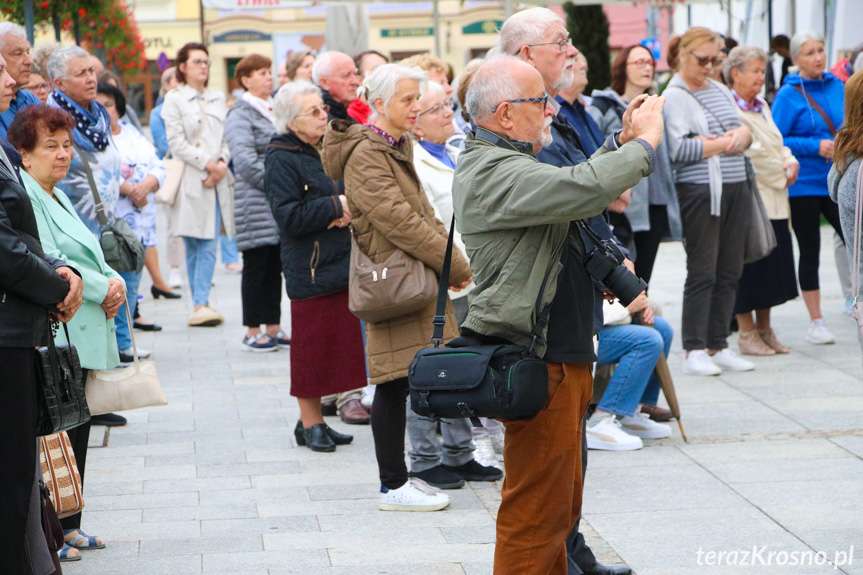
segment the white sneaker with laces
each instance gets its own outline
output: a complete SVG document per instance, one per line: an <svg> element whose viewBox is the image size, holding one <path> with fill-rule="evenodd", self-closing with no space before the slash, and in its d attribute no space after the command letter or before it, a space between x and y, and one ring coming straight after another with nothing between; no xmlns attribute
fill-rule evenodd
<svg viewBox="0 0 863 575"><path fill-rule="evenodd" d="M683 370L685 374L696 375L711 376L720 375L722 372L721 368L716 364L706 350L691 350L685 360Z"/></svg>
<svg viewBox="0 0 863 575"><path fill-rule="evenodd" d="M505 439L505 435L504 431L500 431L500 432L490 435L494 451L497 454L502 454L504 449Z"/></svg>
<svg viewBox="0 0 863 575"><path fill-rule="evenodd" d="M450 505L450 500L448 496L418 478L412 478L401 487L397 489L389 489L382 486L378 503L379 509L383 511L399 511L422 512L442 510Z"/></svg>
<svg viewBox="0 0 863 575"><path fill-rule="evenodd" d="M613 414L609 414L609 416L590 426L586 430L587 443L588 449L600 450L623 451L642 449L643 443L641 439L624 431L620 423Z"/></svg>
<svg viewBox="0 0 863 575"><path fill-rule="evenodd" d="M712 356L711 357L715 365L724 370L741 372L754 370L756 366L753 362L741 358L736 352L729 348L725 348Z"/></svg>
<svg viewBox="0 0 863 575"><path fill-rule="evenodd" d="M169 274L168 279L168 283L171 288L178 289L182 287L182 277L179 268L171 268Z"/></svg>
<svg viewBox="0 0 863 575"><path fill-rule="evenodd" d="M652 421L646 414L637 411L634 416L625 416L620 419L619 422L623 430L628 434L642 438L651 439L658 439L670 437L673 433L669 425Z"/></svg>
<svg viewBox="0 0 863 575"><path fill-rule="evenodd" d="M474 439L475 448L474 455L474 459L483 466L489 466L498 467L498 462L494 450L491 436L485 435L475 438Z"/></svg>
<svg viewBox="0 0 863 575"><path fill-rule="evenodd" d="M825 320L822 318L811 322L806 335L806 341L812 344L816 345L835 344L835 338L827 328Z"/></svg>

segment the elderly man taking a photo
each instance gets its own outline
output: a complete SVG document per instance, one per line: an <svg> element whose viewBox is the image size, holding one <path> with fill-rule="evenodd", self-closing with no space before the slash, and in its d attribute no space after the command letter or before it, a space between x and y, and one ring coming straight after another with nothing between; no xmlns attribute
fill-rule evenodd
<svg viewBox="0 0 863 575"><path fill-rule="evenodd" d="M632 102L623 120L624 130L609 137L604 146L586 163L560 168L538 162L534 155L552 142L549 127L554 110L548 99L542 75L534 67L518 59L506 57L488 61L479 68L468 89L466 108L478 127L469 137L454 176L453 196L457 225L467 249L476 282L468 315L462 326L463 334L487 342L506 341L527 347L534 324L533 309L546 274L548 279L541 303L543 310L554 297L570 221L597 215L616 197L651 172L663 133L662 98L641 96ZM495 569L496 575L535 573L562 575L567 572L566 538L580 512L582 492L581 453L581 420L593 392L589 363L548 363L549 380L536 383L549 386L546 407L531 419L508 421L504 454L507 470L498 517ZM536 348L542 358L546 348L544 340Z"/></svg>

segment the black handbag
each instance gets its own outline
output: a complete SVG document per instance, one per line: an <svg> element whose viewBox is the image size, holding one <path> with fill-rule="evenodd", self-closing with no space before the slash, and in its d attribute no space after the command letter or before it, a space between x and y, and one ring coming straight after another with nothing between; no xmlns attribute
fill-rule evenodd
<svg viewBox="0 0 863 575"><path fill-rule="evenodd" d="M420 416L434 418L470 418L475 426L480 426L479 417L509 420L532 418L545 406L548 393L548 372L546 362L536 356L533 350L542 339L548 321L550 305L540 312L542 298L551 269L547 270L536 303L537 322L533 330L531 347L509 344L483 344L475 339L460 337L443 346L446 301L452 255L455 223L453 218L440 280L432 341L435 347L418 350L409 368L409 381L411 409Z"/></svg>
<svg viewBox="0 0 863 575"><path fill-rule="evenodd" d="M90 413L86 400L82 369L76 349L71 343L55 345L53 337L49 337L49 345L37 348L36 361L38 403L37 404L37 437L69 430L90 420ZM63 328L68 342L70 342L67 325L63 322Z"/></svg>

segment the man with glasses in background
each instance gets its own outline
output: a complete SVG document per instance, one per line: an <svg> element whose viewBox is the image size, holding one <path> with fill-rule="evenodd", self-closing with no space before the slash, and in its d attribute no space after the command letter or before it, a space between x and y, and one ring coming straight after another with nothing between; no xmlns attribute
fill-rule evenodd
<svg viewBox="0 0 863 575"><path fill-rule="evenodd" d="M1 22L0 27L0 52L7 62L7 71L15 82L12 99L8 109L0 115L0 137L5 138L9 127L18 111L29 105L41 103L37 96L21 88L28 84L30 77L30 72L33 61L30 55L31 46L27 38L25 29L20 25L10 22Z"/></svg>

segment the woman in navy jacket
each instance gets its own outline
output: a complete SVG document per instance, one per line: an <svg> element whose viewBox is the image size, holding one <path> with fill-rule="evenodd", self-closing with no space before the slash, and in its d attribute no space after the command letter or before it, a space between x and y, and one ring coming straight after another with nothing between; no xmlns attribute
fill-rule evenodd
<svg viewBox="0 0 863 575"><path fill-rule="evenodd" d="M843 122L844 84L832 74L825 72L826 56L823 37L816 32L800 32L792 38L790 49L793 61L800 71L788 75L774 101L773 116L785 142L800 163L799 178L789 189L789 194L792 226L800 248L800 256L798 274L800 286L810 317L810 325L805 339L811 344L832 344L835 340L827 329L821 312L819 283L820 219L822 214L841 237L842 233L837 205L829 198L827 180L831 166L836 132Z"/></svg>

